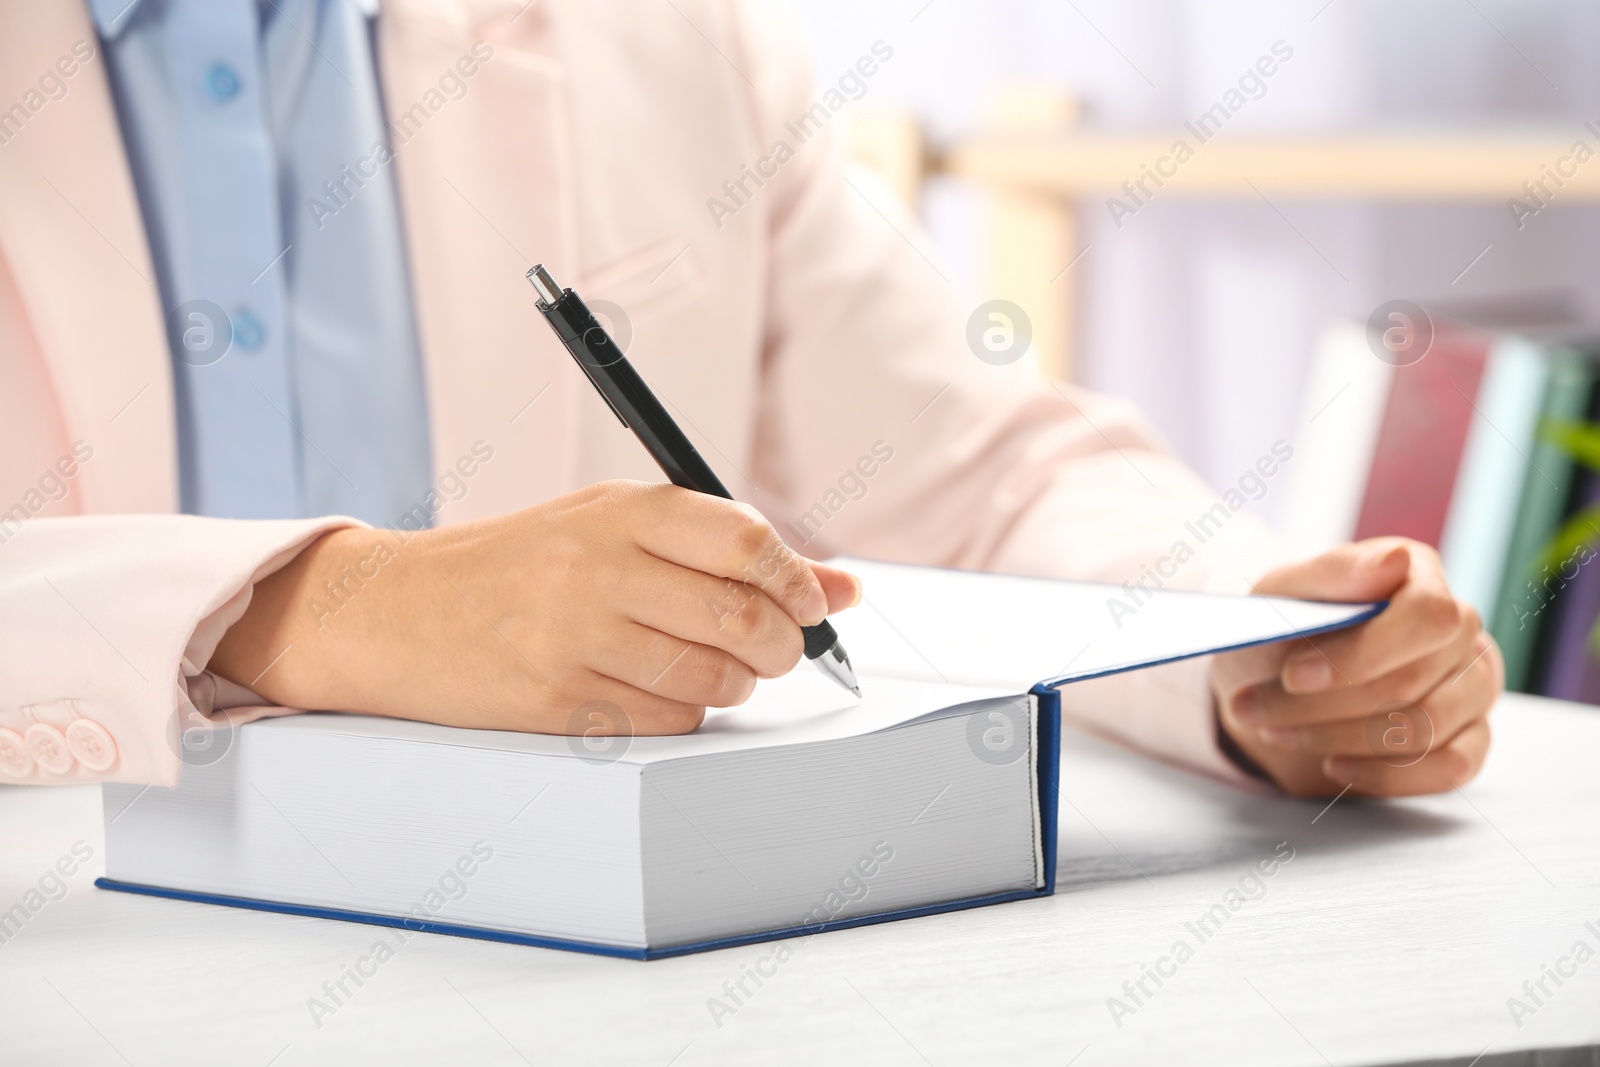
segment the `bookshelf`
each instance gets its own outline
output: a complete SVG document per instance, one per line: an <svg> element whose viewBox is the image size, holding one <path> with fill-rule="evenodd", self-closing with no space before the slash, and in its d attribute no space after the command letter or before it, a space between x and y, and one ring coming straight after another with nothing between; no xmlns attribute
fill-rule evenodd
<svg viewBox="0 0 1600 1067"><path fill-rule="evenodd" d="M1303 484L1300 526L1328 544L1372 534L1406 534L1440 547L1452 586L1478 608L1502 649L1511 687L1600 704L1600 657L1592 628L1600 609L1600 534L1590 539L1600 516L1600 432L1592 423L1600 399L1600 341L1573 347L1469 330L1449 343L1473 353L1440 354L1402 377L1372 357L1365 331L1353 324L1325 336L1311 370L1328 387L1313 395L1295 436ZM1109 221L1112 196L1137 211L1152 200L1267 202L1280 211L1317 198L1399 203L1482 204L1502 211L1515 198L1532 209L1600 200L1600 124L1574 119L1563 129L1369 131L1312 136L1223 134L1203 139L1191 128L1160 134L1114 134L1081 129L1071 100L1049 88L1016 88L1000 93L983 108L978 133L929 148L909 113L881 113L862 128L876 157L856 156L895 175L889 184L915 210L922 183L933 176L971 186L979 195L977 298L1004 298L1024 307L1033 321L1034 357L1046 375L1072 378L1076 294L1096 264L1083 223L1096 212ZM1475 360L1484 384L1427 389L1415 383ZM1329 395L1341 395L1355 381L1368 381L1338 410L1355 422L1317 421ZM1545 425L1560 427L1565 446L1543 435ZM1191 150L1180 160L1173 148L1180 137ZM1414 524L1426 511L1432 526L1426 532ZM1337 498L1341 517L1330 520L1329 503ZM1446 439L1447 413L1460 434ZM1407 426L1428 428L1407 438Z"/></svg>
<svg viewBox="0 0 1600 1067"><path fill-rule="evenodd" d="M1034 318L1035 353L1044 372L1065 380L1071 378L1075 295L1085 264L1070 265L1084 247L1079 220L1085 210L1107 211L1106 198L1116 196L1131 204L1122 186L1149 174L1182 137L1195 149L1187 161L1162 164L1171 175L1145 179L1157 199L1350 198L1395 201L1502 203L1512 197L1526 198L1524 183L1544 180L1555 204L1600 200L1600 154L1581 164L1571 157L1575 140L1600 153L1600 134L1573 120L1570 129L1488 132L1415 131L1293 136L1245 136L1226 132L1202 143L1191 130L1127 136L1076 129L1078 111L1072 98L1051 87L1015 86L996 91L982 110L982 129L975 135L930 148L918 133L911 113L883 106L861 107L851 121L851 154L880 172L914 209L920 182L931 175L948 176L978 188L982 202L980 286L986 296L1014 300Z"/></svg>

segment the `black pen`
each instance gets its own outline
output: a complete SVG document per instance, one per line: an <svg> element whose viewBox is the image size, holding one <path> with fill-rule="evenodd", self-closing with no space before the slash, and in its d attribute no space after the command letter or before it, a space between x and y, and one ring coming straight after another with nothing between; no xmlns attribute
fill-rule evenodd
<svg viewBox="0 0 1600 1067"><path fill-rule="evenodd" d="M631 429L674 485L731 500L731 495L574 290L560 288L543 265L536 265L525 274L538 294L537 306L567 349L625 427ZM859 697L860 691L848 657L830 623L826 620L803 629L805 655L826 675Z"/></svg>

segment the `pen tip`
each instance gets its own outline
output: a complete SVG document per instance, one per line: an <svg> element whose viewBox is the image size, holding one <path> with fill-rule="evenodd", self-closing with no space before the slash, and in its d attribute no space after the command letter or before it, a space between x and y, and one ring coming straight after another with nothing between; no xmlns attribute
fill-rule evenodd
<svg viewBox="0 0 1600 1067"><path fill-rule="evenodd" d="M836 640L824 653L811 660L821 672L842 688L846 689L859 698L860 688L847 656Z"/></svg>

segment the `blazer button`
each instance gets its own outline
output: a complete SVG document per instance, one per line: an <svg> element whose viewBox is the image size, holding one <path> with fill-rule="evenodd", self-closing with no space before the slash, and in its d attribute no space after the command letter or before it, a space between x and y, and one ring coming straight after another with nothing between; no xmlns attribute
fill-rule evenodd
<svg viewBox="0 0 1600 1067"><path fill-rule="evenodd" d="M108 731L96 721L85 718L79 718L70 723L65 734L67 744L71 752L84 767L91 771L98 772L108 770L117 760L117 749L115 743Z"/></svg>
<svg viewBox="0 0 1600 1067"><path fill-rule="evenodd" d="M52 725L41 723L34 723L28 727L24 738L27 751L42 768L52 774L61 775L70 770L74 763L74 757L61 731Z"/></svg>
<svg viewBox="0 0 1600 1067"><path fill-rule="evenodd" d="M25 745L23 736L15 731L7 728L0 728L0 774L13 779L22 779L27 777L32 770L34 762Z"/></svg>

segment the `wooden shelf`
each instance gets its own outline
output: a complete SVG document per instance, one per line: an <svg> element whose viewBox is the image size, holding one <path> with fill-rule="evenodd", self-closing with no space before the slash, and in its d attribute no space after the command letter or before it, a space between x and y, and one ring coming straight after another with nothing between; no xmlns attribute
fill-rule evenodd
<svg viewBox="0 0 1600 1067"><path fill-rule="evenodd" d="M1081 133L1025 137L998 135L982 136L958 142L933 160L934 170L989 185L1003 185L1073 199L1089 195L1122 195L1123 182L1136 180L1172 152L1175 140L1184 139L1195 151L1182 165L1165 164L1164 186L1147 183L1157 198L1168 196L1253 197L1259 192L1322 197L1491 201L1526 196L1522 184L1552 173L1564 184L1548 181L1554 201L1600 198L1600 157L1579 165L1570 153L1578 136L1509 137L1414 135L1244 138L1226 133L1202 144L1192 132L1132 137ZM1580 132L1590 147L1600 146L1600 136ZM1570 157L1562 166L1576 174L1562 175L1555 169L1562 157Z"/></svg>
<svg viewBox="0 0 1600 1067"><path fill-rule="evenodd" d="M1514 197L1533 209L1541 206L1524 185L1531 182L1539 199L1559 205L1600 200L1600 155L1579 163L1572 150L1577 142L1600 151L1600 126L1471 132L1393 130L1342 135L1244 135L1225 129L1203 142L1192 128L1145 135L1099 134L1078 129L1076 103L1056 86L1000 86L984 108L983 133L927 152L909 111L879 115L854 139L854 154L876 168L914 209L921 178L933 173L972 183L981 200L981 293L1010 300L1025 308L1034 326L1034 357L1045 374L1070 379L1079 272L1071 269L1085 250L1079 235L1084 212L1107 210L1106 199L1116 197L1135 210L1147 202L1186 198L1250 200L1266 197L1339 198L1370 201L1504 204ZM1123 187L1154 172L1161 182L1148 177L1136 202ZM1181 138L1194 153L1178 165L1172 149Z"/></svg>

